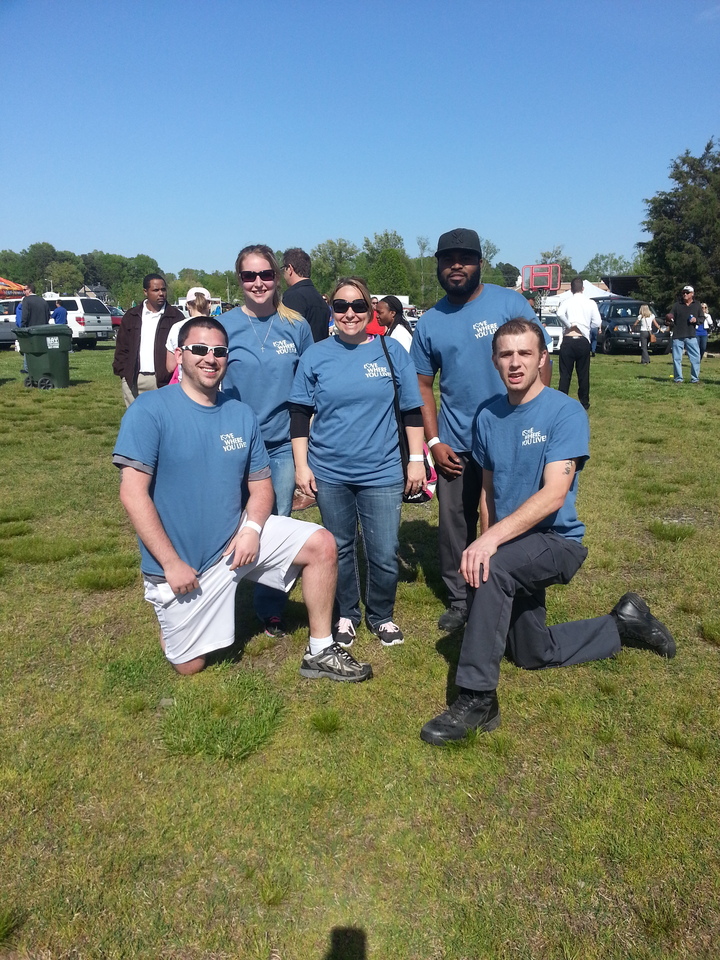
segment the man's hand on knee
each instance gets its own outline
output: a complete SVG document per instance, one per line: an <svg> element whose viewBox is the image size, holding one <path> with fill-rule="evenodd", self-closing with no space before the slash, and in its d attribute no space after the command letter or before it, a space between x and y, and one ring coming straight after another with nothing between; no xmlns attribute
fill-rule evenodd
<svg viewBox="0 0 720 960"><path fill-rule="evenodd" d="M260 535L253 528L246 525L239 530L232 539L224 552L223 556L228 556L233 552L234 554L230 569L234 570L240 567L255 561L258 555L260 539Z"/></svg>
<svg viewBox="0 0 720 960"><path fill-rule="evenodd" d="M497 546L489 537L483 535L472 543L462 554L460 573L469 585L475 588L479 587L481 582L486 582L489 576L490 568L490 559L497 551Z"/></svg>

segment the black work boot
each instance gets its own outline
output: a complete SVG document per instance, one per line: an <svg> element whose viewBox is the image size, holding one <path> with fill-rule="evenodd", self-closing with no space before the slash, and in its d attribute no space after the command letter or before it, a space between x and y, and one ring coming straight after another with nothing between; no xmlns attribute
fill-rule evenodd
<svg viewBox="0 0 720 960"><path fill-rule="evenodd" d="M463 690L458 698L444 712L425 724L420 733L421 739L432 744L441 745L450 741L461 740L474 730L491 731L500 726L500 715L496 690L482 692Z"/></svg>
<svg viewBox="0 0 720 960"><path fill-rule="evenodd" d="M651 650L669 659L674 657L676 652L676 644L668 628L652 614L646 602L637 593L629 592L624 594L612 610L610 615L615 619L622 645Z"/></svg>

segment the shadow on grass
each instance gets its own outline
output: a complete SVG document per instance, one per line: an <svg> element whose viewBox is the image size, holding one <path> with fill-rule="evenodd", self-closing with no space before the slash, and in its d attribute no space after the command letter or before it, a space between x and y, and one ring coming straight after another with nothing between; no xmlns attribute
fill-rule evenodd
<svg viewBox="0 0 720 960"><path fill-rule="evenodd" d="M253 597L254 583L248 580L241 580L237 587L235 599L235 639L232 645L209 654L206 659L206 666L226 662L237 663L242 660L249 642L262 632L262 626L253 608ZM289 634L300 628L307 628L308 624L307 610L302 600L289 600L283 614L283 620Z"/></svg>
<svg viewBox="0 0 720 960"><path fill-rule="evenodd" d="M688 373L684 370L684 381L676 383L671 375L663 376L652 375L644 378L644 379L660 383L666 383L674 387L692 386L711 385L715 386L720 385L720 380L713 378L709 378L703 374L704 372L701 368L700 380L700 384L692 384Z"/></svg>
<svg viewBox="0 0 720 960"><path fill-rule="evenodd" d="M332 929L330 947L324 956L322 960L367 960L367 943L365 931L361 928L349 927L337 927Z"/></svg>
<svg viewBox="0 0 720 960"><path fill-rule="evenodd" d="M448 673L446 683L446 703L451 704L456 700L460 692L455 680L464 631L464 626L440 638L436 644L436 649L448 664Z"/></svg>
<svg viewBox="0 0 720 960"><path fill-rule="evenodd" d="M438 557L437 528L427 519L415 519L401 521L399 533L399 556L401 564L400 579L411 582L418 580L418 571L421 571L426 584L439 600L446 603L446 590L440 574ZM416 511L424 507L414 507Z"/></svg>
<svg viewBox="0 0 720 960"><path fill-rule="evenodd" d="M25 914L13 908L0 907L0 949L6 949L10 947L25 918Z"/></svg>

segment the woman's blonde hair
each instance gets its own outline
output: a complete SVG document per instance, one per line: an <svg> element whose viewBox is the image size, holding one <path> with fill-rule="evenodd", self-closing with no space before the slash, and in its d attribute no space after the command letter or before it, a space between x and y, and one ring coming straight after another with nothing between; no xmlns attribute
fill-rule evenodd
<svg viewBox="0 0 720 960"><path fill-rule="evenodd" d="M205 316L209 316L210 301L206 298L204 294L200 292L196 292L193 299L187 301L186 304L188 310L192 308L198 315Z"/></svg>
<svg viewBox="0 0 720 960"><path fill-rule="evenodd" d="M251 254L255 254L267 260L274 273L276 285L273 296L273 307L282 320L286 320L291 323L304 319L299 313L286 306L281 302L280 285L281 270L275 254L269 246L262 244L256 244L243 247L236 258L235 269L239 285L242 290L242 281L240 276L244 259Z"/></svg>
<svg viewBox="0 0 720 960"><path fill-rule="evenodd" d="M653 316L652 312L647 304L642 304L639 310L639 316L643 318L648 318Z"/></svg>
<svg viewBox="0 0 720 960"><path fill-rule="evenodd" d="M348 277L340 278L336 283L330 296L330 302L331 306L337 292L341 287L350 285L357 289L363 299L366 303L371 316L373 311L371 296L365 282L362 278L350 276Z"/></svg>

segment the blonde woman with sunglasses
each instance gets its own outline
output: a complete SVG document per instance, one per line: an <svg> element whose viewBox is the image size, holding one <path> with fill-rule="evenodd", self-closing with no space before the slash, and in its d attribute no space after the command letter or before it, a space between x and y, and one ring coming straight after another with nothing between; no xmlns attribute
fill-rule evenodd
<svg viewBox="0 0 720 960"><path fill-rule="evenodd" d="M280 294L280 267L271 247L261 244L245 246L238 255L235 268L245 304L225 313L222 318L229 340L228 368L223 387L224 393L248 404L257 417L270 460L275 498L275 515L290 516L295 485L290 429L289 398L299 358L314 343L310 327L300 315L282 304ZM286 633L282 617L287 599L284 593L258 585L254 594L254 609L268 636L279 637Z"/></svg>

